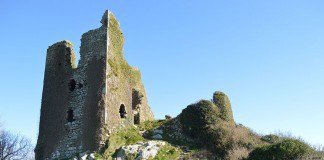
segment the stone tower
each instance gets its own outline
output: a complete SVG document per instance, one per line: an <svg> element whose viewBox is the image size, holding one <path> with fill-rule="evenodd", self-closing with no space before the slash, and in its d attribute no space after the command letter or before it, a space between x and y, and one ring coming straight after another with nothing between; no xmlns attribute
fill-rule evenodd
<svg viewBox="0 0 324 160"><path fill-rule="evenodd" d="M68 41L62 41L54 44L48 48L47 52L43 91L42 96L38 141L35 150L35 155L37 160L50 159L62 159L71 157L78 153L89 151L96 151L103 146L110 133L125 125L137 124L146 120L150 120L154 119L153 115L148 104L144 87L142 83L139 70L130 66L125 60L123 56L123 46L124 38L117 21L111 12L106 11L101 19L102 26L96 29L88 31L81 36L80 59L77 68L75 64L75 56L73 50L73 45Z"/></svg>

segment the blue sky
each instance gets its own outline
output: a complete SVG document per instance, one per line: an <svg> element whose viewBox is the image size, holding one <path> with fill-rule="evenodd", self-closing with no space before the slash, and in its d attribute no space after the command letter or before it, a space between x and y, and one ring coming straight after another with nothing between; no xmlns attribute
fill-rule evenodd
<svg viewBox="0 0 324 160"><path fill-rule="evenodd" d="M167 114L174 116L178 115L186 106L200 99L211 99L213 92L219 90L225 92L230 98L236 122L244 124L259 133L266 134L281 130L300 137L313 144L324 144L324 103L323 99L324 91L324 2L320 0L303 1L299 0L292 0L254 1L250 0L238 1L216 1L212 0L198 1L189 0L167 1L148 0L136 1L80 1L74 0L38 1L34 0L24 1L0 0L0 74L0 121L4 127L14 132L22 133L36 141L38 129L40 106L44 72L46 51L47 47L56 42L65 39L72 41L75 52L79 51L81 34L89 30L99 27L101 17L106 9L111 10L120 22L125 38L124 54L129 63L140 68L142 75L143 82L146 88L149 102L156 118L162 118Z"/></svg>

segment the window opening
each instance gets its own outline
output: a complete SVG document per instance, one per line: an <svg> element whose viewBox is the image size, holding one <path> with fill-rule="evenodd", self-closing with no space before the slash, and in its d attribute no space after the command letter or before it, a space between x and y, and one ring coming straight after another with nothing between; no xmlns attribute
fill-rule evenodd
<svg viewBox="0 0 324 160"><path fill-rule="evenodd" d="M121 104L119 111L120 117L122 118L126 118L126 113L127 115L126 109L124 105L125 104Z"/></svg>
<svg viewBox="0 0 324 160"><path fill-rule="evenodd" d="M74 91L76 87L76 81L73 79L71 79L69 83L69 89L70 91Z"/></svg>
<svg viewBox="0 0 324 160"><path fill-rule="evenodd" d="M138 113L136 114L134 114L134 124L140 124L140 114Z"/></svg>
<svg viewBox="0 0 324 160"><path fill-rule="evenodd" d="M67 114L67 118L68 122L72 122L75 121L74 116L73 110L71 109L70 108L67 112L68 116Z"/></svg>

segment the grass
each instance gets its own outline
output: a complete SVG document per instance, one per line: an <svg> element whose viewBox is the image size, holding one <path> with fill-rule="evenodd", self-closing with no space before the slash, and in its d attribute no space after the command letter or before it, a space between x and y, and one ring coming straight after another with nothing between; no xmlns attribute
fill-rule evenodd
<svg viewBox="0 0 324 160"><path fill-rule="evenodd" d="M146 121L144 122L139 125L139 129L142 131L146 131L146 138L150 139L151 136L153 136L151 132L153 130L157 129L161 129L163 130L163 134L162 136L164 141L168 142L168 145L173 147L174 148L179 149L178 145L179 146L188 146L189 148L189 152L192 153L198 152L203 146L194 142L189 142L185 140L181 139L178 139L168 136L177 132L170 128L176 124L173 124L171 119L164 119L166 120L162 120ZM159 155L161 155L160 152L164 154L165 155L169 156L168 154L164 153L164 150L166 149L161 149L163 150L159 151ZM170 147L165 147L168 148L169 148L170 151ZM164 159L160 157L159 159ZM173 152L172 149L171 152ZM179 152L178 149L177 152ZM180 153L182 152L181 150Z"/></svg>
<svg viewBox="0 0 324 160"><path fill-rule="evenodd" d="M165 124L169 121L167 120L156 120L152 121L146 121L142 123L138 126L139 128L139 130L144 131L148 131L156 129Z"/></svg>
<svg viewBox="0 0 324 160"><path fill-rule="evenodd" d="M139 125L138 128L133 126L122 128L118 131L110 135L110 136L106 144L106 147L102 148L102 151L95 154L96 159L101 160L106 159L110 160L114 158L111 158L116 156L118 150L121 146L135 144L139 142L148 141L140 135L139 132L144 130L149 131L156 129L168 122L168 120L156 120L154 121L146 121ZM154 159L162 160L177 159L180 155L182 152L180 148L172 145L171 144L166 142L166 145L161 148L158 153ZM127 155L128 160L129 159L135 159L137 155Z"/></svg>
<svg viewBox="0 0 324 160"><path fill-rule="evenodd" d="M139 129L132 126L130 126L121 129L118 131L110 135L110 136L106 144L106 147L105 147L101 150L104 151L103 158L108 159L112 159L113 156L115 156L116 152L121 146L126 145L134 144L141 141L145 141L145 140L139 133Z"/></svg>
<svg viewBox="0 0 324 160"><path fill-rule="evenodd" d="M177 159L181 156L180 155L182 152L180 148L173 146L168 143L166 143L166 145L161 148L158 152L158 153L154 158L154 160L168 160ZM150 158L150 160L153 160L153 158Z"/></svg>

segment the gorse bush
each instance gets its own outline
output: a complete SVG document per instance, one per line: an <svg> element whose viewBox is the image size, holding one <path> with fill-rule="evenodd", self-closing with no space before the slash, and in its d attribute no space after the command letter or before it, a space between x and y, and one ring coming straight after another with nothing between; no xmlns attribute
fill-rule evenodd
<svg viewBox="0 0 324 160"><path fill-rule="evenodd" d="M212 124L216 124L219 115L219 111L217 107L211 102L206 100L202 100L198 102L190 105L185 108L179 116L184 131L191 136L191 137L196 138L202 135L208 126Z"/></svg>
<svg viewBox="0 0 324 160"><path fill-rule="evenodd" d="M290 160L299 159L303 157L305 157L314 153L314 149L305 143L293 138L287 138L280 142L274 144L262 146L255 149L250 153L248 159L251 160L274 160L272 159L278 160L285 159Z"/></svg>
<svg viewBox="0 0 324 160"><path fill-rule="evenodd" d="M226 156L228 150L230 150L233 146L233 141L232 137L233 133L229 128L221 126L222 125L211 125L205 130L202 137L201 138L207 148L214 152L217 156L218 157L222 157L222 158Z"/></svg>
<svg viewBox="0 0 324 160"><path fill-rule="evenodd" d="M263 143L258 135L254 134L251 130L243 126L237 125L239 126L234 126L230 123L225 121L220 121L219 123L214 125L210 125L205 131L203 137L202 135L202 140L208 149L215 153L220 159L238 159L237 156L240 159L246 158L250 150L262 145Z"/></svg>

